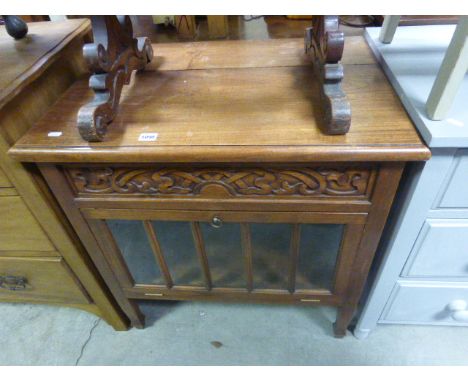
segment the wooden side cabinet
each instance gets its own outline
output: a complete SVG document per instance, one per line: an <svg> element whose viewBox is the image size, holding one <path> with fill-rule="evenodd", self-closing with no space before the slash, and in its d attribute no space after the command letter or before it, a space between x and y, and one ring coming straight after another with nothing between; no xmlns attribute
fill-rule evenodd
<svg viewBox="0 0 468 382"><path fill-rule="evenodd" d="M177 44L154 44L155 55L165 57L164 64L157 69L150 64L123 90L119 113L110 125L103 142L85 142L76 129L76 112L92 97L85 81L77 81L36 126L23 136L10 151L11 156L22 161L36 163L120 305L135 326L143 327L144 319L135 302L142 299L243 301L335 306L338 312L334 330L336 337L343 337L355 312L379 238L406 162L426 160L429 155L362 39L358 38L350 42L351 51L343 59L348 81L346 90L354 109L353 125L347 136L326 136L319 129L320 95L311 65L304 54L302 40L242 41L191 43L182 52ZM49 131L62 132L50 137Z"/></svg>
<svg viewBox="0 0 468 382"><path fill-rule="evenodd" d="M30 24L28 37L17 41L7 34L4 27L0 27L0 64L2 69L0 75L0 302L23 302L57 304L80 308L101 316L119 331L128 328L128 319L113 298L39 172L34 165L25 166L7 156L7 151L46 111L75 80L87 72L82 59L83 38L90 30L89 20L71 20L62 22L42 22Z"/></svg>

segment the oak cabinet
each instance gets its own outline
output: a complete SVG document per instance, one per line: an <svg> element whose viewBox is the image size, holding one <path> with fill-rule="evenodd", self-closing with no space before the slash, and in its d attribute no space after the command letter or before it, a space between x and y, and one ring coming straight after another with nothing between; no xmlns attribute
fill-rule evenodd
<svg viewBox="0 0 468 382"><path fill-rule="evenodd" d="M76 127L77 112L92 96L86 80L76 82L35 127L22 137L10 151L11 156L24 162L36 163L111 291L135 327L144 327L144 318L135 301L143 299L245 301L310 305L326 304L338 308L334 331L337 337L344 336L356 309L390 207L406 162L427 160L429 154L360 36L349 43L350 51L343 59L347 76L347 93L353 106L353 124L346 136L329 136L322 133L318 116L321 105L313 71L303 52L303 42L297 39L262 41L241 41L190 43L183 51L178 44L154 44L154 53L165 57L162 66L148 65L123 91L118 113L102 142L87 142L82 139ZM152 141L143 139L151 133Z"/></svg>
<svg viewBox="0 0 468 382"><path fill-rule="evenodd" d="M128 328L128 320L116 303L50 191L35 165L25 166L7 156L8 149L41 118L47 110L69 87L78 78L86 73L81 50L84 36L90 31L90 23L86 20L71 20L60 22L39 22L29 25L29 36L16 41L6 33L4 26L0 26L0 61L1 65L0 80L0 302L46 303L70 306L86 310L102 317L119 330Z"/></svg>

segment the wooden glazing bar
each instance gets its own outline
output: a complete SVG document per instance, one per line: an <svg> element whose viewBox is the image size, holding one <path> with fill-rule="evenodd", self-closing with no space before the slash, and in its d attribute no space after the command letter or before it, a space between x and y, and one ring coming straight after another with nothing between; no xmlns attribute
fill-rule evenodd
<svg viewBox="0 0 468 382"><path fill-rule="evenodd" d="M295 289L297 263L299 254L300 232L300 224L294 224L292 229L291 238L289 260L289 268L288 285L288 289L290 293L294 293Z"/></svg>
<svg viewBox="0 0 468 382"><path fill-rule="evenodd" d="M205 280L206 289L211 290L213 285L212 284L212 280L207 256L206 254L204 242L200 226L198 222L191 222L192 232L196 248L197 253L203 272Z"/></svg>
<svg viewBox="0 0 468 382"><path fill-rule="evenodd" d="M167 264L164 257L160 244L153 226L150 221L142 221L149 240L153 253L163 275L167 288L171 288L173 285L173 281Z"/></svg>
<svg viewBox="0 0 468 382"><path fill-rule="evenodd" d="M242 249L245 262L246 279L247 289L250 293L253 289L253 277L252 254L251 239L250 232L250 228L249 224L245 223L240 223L241 231Z"/></svg>

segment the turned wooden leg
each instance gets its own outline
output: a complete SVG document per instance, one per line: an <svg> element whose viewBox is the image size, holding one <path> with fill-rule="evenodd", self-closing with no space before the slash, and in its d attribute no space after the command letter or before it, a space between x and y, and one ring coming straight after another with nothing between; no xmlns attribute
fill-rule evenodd
<svg viewBox="0 0 468 382"><path fill-rule="evenodd" d="M345 305L338 308L336 321L333 325L334 335L337 338L341 338L345 336L348 327L354 315L355 309L355 305Z"/></svg>

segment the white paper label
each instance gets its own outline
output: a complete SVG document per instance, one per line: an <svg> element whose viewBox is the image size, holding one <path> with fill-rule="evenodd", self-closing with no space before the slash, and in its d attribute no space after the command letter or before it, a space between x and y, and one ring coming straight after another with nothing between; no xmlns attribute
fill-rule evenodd
<svg viewBox="0 0 468 382"><path fill-rule="evenodd" d="M156 141L158 136L158 133L141 133L138 139L138 141Z"/></svg>
<svg viewBox="0 0 468 382"><path fill-rule="evenodd" d="M48 133L48 137L60 137L62 134L62 132L58 131L53 131Z"/></svg>

